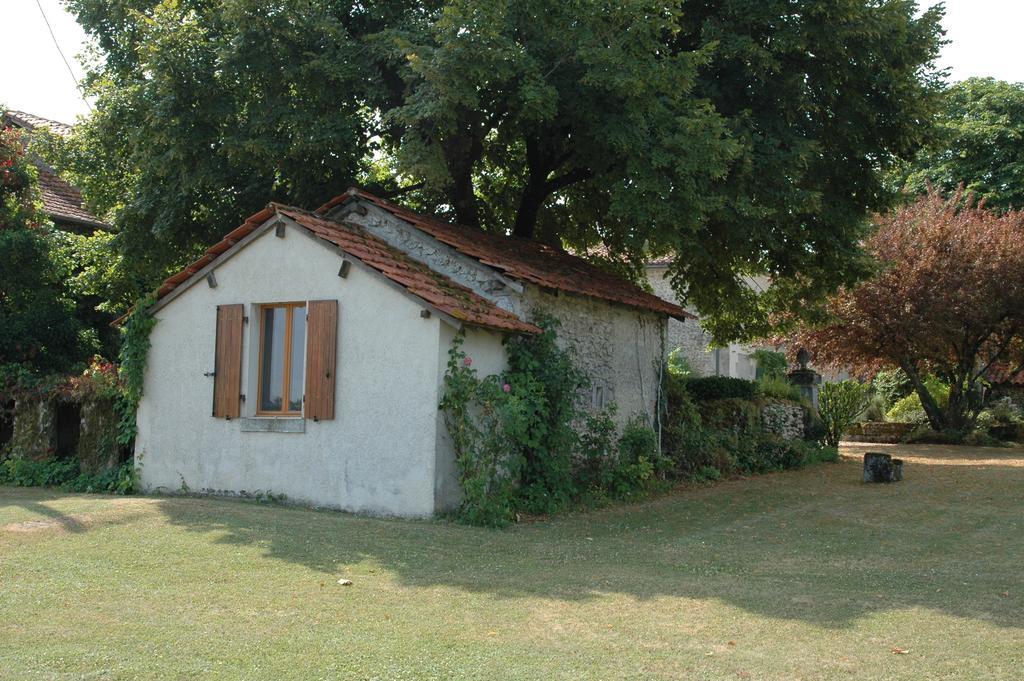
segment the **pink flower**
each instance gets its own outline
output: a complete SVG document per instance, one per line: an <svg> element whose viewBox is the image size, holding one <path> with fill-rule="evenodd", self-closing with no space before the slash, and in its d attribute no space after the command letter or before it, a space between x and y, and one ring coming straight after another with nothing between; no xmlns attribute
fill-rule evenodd
<svg viewBox="0 0 1024 681"><path fill-rule="evenodd" d="M511 391L511 387L508 383L504 384L502 388L505 393L509 393Z"/></svg>
<svg viewBox="0 0 1024 681"><path fill-rule="evenodd" d="M472 361L471 357L465 357L463 363L465 367L469 367L472 365Z"/></svg>

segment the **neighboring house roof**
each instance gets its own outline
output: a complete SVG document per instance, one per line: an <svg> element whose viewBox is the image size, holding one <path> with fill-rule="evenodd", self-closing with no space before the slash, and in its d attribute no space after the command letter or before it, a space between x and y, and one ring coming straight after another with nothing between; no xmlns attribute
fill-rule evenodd
<svg viewBox="0 0 1024 681"><path fill-rule="evenodd" d="M57 176L53 170L37 159L36 164L39 169L39 184L44 210L55 222L69 222L92 227L107 227L102 221L85 209L83 200L79 190ZM66 124L18 111L7 111L3 113L3 122L30 132L38 128L48 128L56 134L63 136L70 134L72 127Z"/></svg>
<svg viewBox="0 0 1024 681"><path fill-rule="evenodd" d="M4 113L4 117L9 120L12 124L30 131L36 128L43 127L49 127L53 132L62 136L68 136L72 131L72 126L64 123L20 111L9 110Z"/></svg>
<svg viewBox="0 0 1024 681"><path fill-rule="evenodd" d="M668 315L681 320L694 317L681 307L644 291L624 278L604 271L576 256L544 244L514 237L491 234L475 229L449 223L419 214L359 189L353 188L320 207L315 213L325 215L331 210L354 200L368 201L462 253L513 278L561 291L595 298Z"/></svg>
<svg viewBox="0 0 1024 681"><path fill-rule="evenodd" d="M243 240L276 216L286 218L318 238L341 249L344 255L350 256L407 291L441 313L471 325L507 332L539 333L542 329L519 318L412 258L356 225L336 222L295 207L272 203L262 211L255 214L209 249L204 256L165 281L157 291L158 300L163 299L226 254Z"/></svg>

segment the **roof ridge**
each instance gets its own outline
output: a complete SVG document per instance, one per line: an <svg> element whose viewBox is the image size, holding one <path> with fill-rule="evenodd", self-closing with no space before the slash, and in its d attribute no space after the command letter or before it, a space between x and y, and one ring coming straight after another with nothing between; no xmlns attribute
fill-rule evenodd
<svg viewBox="0 0 1024 681"><path fill-rule="evenodd" d="M298 207L270 201L262 210L254 214L206 251L203 256L165 280L157 290L156 297L160 300L182 285L195 280L197 275L275 216L283 216L308 231L311 235L340 249L343 254L351 256L435 310L467 324L508 332L539 333L540 329L455 281L446 275L417 260L358 225L335 220Z"/></svg>

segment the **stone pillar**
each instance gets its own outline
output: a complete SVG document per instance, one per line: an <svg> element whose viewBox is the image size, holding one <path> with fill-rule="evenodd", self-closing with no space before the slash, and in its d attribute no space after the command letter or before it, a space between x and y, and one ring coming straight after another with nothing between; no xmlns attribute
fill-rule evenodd
<svg viewBox="0 0 1024 681"><path fill-rule="evenodd" d="M83 472L97 474L115 467L120 463L120 448L116 441L118 418L113 399L88 399L81 402L80 423L80 430L77 455Z"/></svg>
<svg viewBox="0 0 1024 681"><path fill-rule="evenodd" d="M803 397L816 409L818 408L818 395L819 389L822 379L821 375L807 366L810 360L810 354L806 349L801 348L797 355L797 359L801 367L792 371L787 376L790 383L798 387Z"/></svg>
<svg viewBox="0 0 1024 681"><path fill-rule="evenodd" d="M52 401L23 399L16 402L14 412L14 424L11 442L11 457L38 460L54 457L57 443L56 406Z"/></svg>

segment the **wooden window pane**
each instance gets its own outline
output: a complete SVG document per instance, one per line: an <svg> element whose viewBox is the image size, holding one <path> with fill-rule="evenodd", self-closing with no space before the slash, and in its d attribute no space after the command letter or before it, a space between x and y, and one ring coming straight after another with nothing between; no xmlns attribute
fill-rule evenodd
<svg viewBox="0 0 1024 681"><path fill-rule="evenodd" d="M288 405L289 411L298 412L302 411L303 390L306 318L305 309L301 307L293 307L288 309L292 316L291 325L291 338L290 349L291 355L288 367Z"/></svg>
<svg viewBox="0 0 1024 681"><path fill-rule="evenodd" d="M284 386L285 342L287 307L264 307L263 314L261 372L262 380L259 407L260 411L277 412L282 411Z"/></svg>

